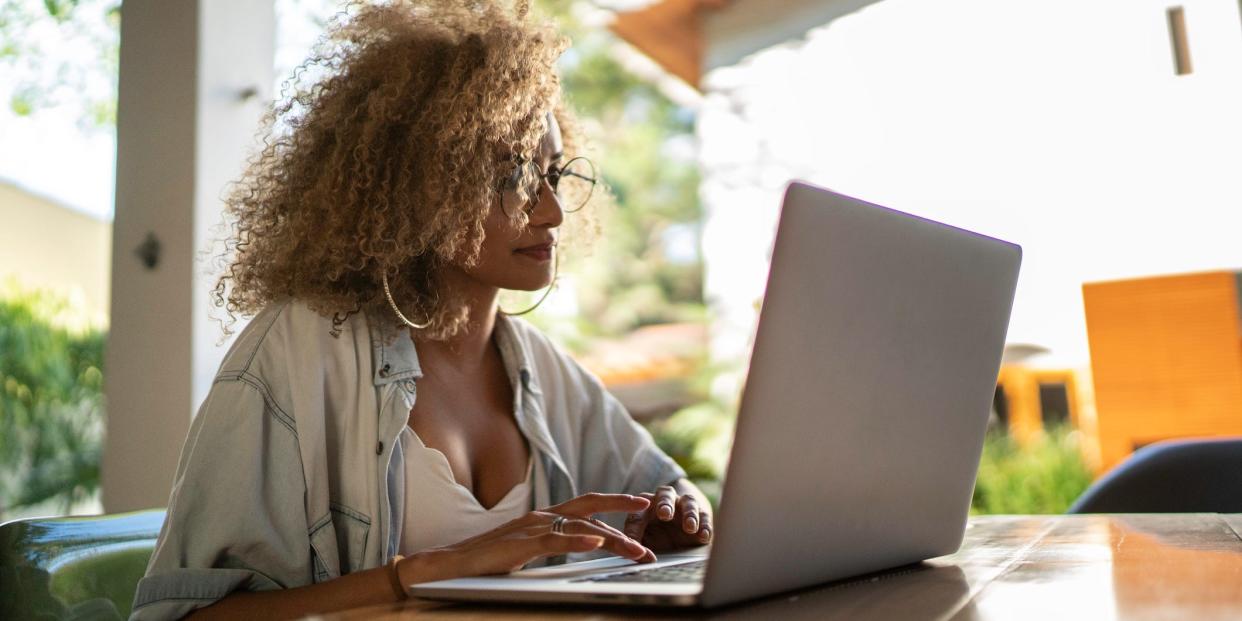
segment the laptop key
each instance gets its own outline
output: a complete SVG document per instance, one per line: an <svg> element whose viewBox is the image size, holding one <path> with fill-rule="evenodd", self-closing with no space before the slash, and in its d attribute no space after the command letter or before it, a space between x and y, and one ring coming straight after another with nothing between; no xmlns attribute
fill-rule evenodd
<svg viewBox="0 0 1242 621"><path fill-rule="evenodd" d="M705 559L688 563L647 569L642 569L580 578L571 582L593 582L597 583L614 582L645 583L696 582L702 581L705 573L706 565Z"/></svg>

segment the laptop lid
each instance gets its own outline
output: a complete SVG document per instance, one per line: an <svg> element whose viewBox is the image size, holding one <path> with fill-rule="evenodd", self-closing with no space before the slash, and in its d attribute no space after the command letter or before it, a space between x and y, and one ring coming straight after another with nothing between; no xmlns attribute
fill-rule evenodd
<svg viewBox="0 0 1242 621"><path fill-rule="evenodd" d="M743 393L701 604L712 606L910 563L956 551L962 541L1022 257L1016 245L865 202L796 181L786 191L748 378Z"/></svg>
<svg viewBox="0 0 1242 621"><path fill-rule="evenodd" d="M705 583L605 584L576 580L589 572L641 569L615 558L487 577L463 578L413 586L410 593L422 597L474 601L583 602L715 606L910 563L955 551L962 539L1022 254L1018 246L795 182L786 193L749 375L743 395ZM686 562L663 555L660 564Z"/></svg>

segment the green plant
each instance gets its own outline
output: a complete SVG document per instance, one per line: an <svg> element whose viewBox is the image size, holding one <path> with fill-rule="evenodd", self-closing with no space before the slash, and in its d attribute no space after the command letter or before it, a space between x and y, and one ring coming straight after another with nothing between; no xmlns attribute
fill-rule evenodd
<svg viewBox="0 0 1242 621"><path fill-rule="evenodd" d="M102 367L105 332L73 321L74 309L66 299L46 291L22 291L10 284L0 297L0 516L8 510L53 501L59 503L67 513L71 506L91 496L98 489L103 427Z"/></svg>
<svg viewBox="0 0 1242 621"><path fill-rule="evenodd" d="M972 514L1048 514L1063 513L1090 484L1092 477L1082 458L1077 432L1069 428L1059 427L1048 430L1030 446L1021 446L1005 433L989 433L985 443L972 503Z"/></svg>

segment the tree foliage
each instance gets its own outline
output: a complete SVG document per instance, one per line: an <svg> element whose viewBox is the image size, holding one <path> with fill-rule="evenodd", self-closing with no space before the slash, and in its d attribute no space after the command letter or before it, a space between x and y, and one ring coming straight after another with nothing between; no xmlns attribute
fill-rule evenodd
<svg viewBox="0 0 1242 621"><path fill-rule="evenodd" d="M103 428L102 370L105 335L101 330L64 327L57 320L71 310L68 301L47 291L11 292L0 299L0 515L11 509L55 501L66 511L98 490Z"/></svg>
<svg viewBox="0 0 1242 621"><path fill-rule="evenodd" d="M67 107L78 117L78 126L87 131L114 131L116 120L117 81L119 63L119 38L120 0L0 0L0 70L5 74L9 109L18 116L30 116L48 108Z"/></svg>
<svg viewBox="0 0 1242 621"><path fill-rule="evenodd" d="M702 213L698 197L698 170L692 157L694 112L673 102L650 83L632 73L618 61L619 40L603 27L584 23L580 16L589 4L572 0L544 0L536 5L550 15L574 43L560 61L564 95L582 119L604 182L616 197L615 206L595 212L599 233L587 249L572 244L563 271L574 275L579 313L572 333L534 317L546 330L572 343L575 337L616 336L646 324L705 320L702 292L703 269L698 240Z"/></svg>

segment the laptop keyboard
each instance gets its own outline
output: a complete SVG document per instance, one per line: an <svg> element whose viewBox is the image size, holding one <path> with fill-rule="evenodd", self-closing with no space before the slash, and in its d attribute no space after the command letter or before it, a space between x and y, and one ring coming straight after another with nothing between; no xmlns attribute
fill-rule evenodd
<svg viewBox="0 0 1242 621"><path fill-rule="evenodd" d="M683 564L665 566L648 569L640 569L617 573L587 577L571 581L573 582L620 583L666 583L699 582L703 580L706 567L706 559Z"/></svg>

